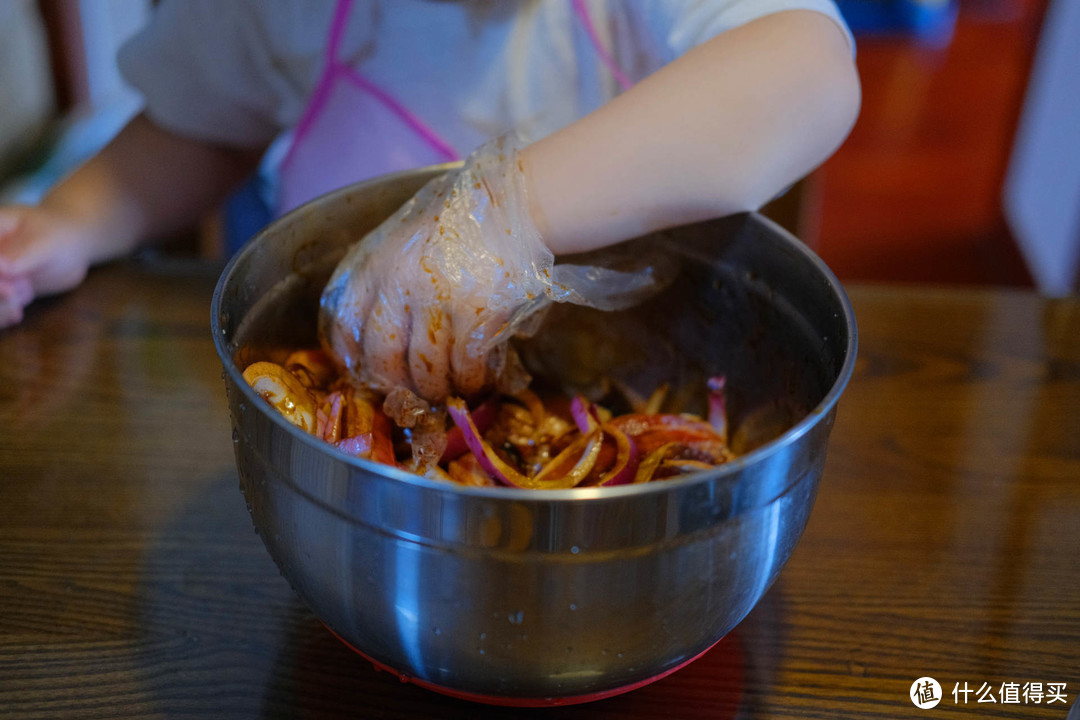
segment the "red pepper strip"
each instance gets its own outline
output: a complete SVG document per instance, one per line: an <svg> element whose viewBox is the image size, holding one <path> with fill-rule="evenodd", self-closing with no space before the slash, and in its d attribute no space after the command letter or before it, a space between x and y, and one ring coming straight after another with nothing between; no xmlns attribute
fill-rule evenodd
<svg viewBox="0 0 1080 720"><path fill-rule="evenodd" d="M728 438L725 397L724 392L726 381L725 376L719 375L708 379L707 384L709 395L708 405L709 409L708 417L709 423L715 431L726 443Z"/></svg>
<svg viewBox="0 0 1080 720"><path fill-rule="evenodd" d="M685 414L658 414L654 415L642 414L627 414L612 418L611 423L631 436L636 436L649 430L670 429L698 433L702 433L715 437L716 433L712 426L695 415Z"/></svg>
<svg viewBox="0 0 1080 720"><path fill-rule="evenodd" d="M603 426L602 430L615 440L617 448L616 460L612 468L599 479L597 486L612 486L630 483L635 479L639 464L639 454L633 440L623 432L609 423Z"/></svg>
<svg viewBox="0 0 1080 720"><path fill-rule="evenodd" d="M637 415L625 415L612 419L611 424L630 435L634 440L641 454L646 455L669 443L680 443L705 453L720 462L731 458L725 440L710 425L693 415Z"/></svg>
<svg viewBox="0 0 1080 720"><path fill-rule="evenodd" d="M458 458L470 450L465 441L462 429L456 425L447 431L447 445L440 458L439 463L444 464ZM490 398L479 405L471 412L471 416L481 435L487 432L494 423L498 414L498 406L495 398Z"/></svg>
<svg viewBox="0 0 1080 720"><path fill-rule="evenodd" d="M462 429L465 441L485 471L497 481L510 486L533 489L552 489L573 487L582 481L593 467L602 447L603 436L602 432L582 436L573 442L534 477L527 477L501 459L481 437L463 400L452 398L447 401L447 410L457 426ZM580 452L580 457L571 468L565 467L577 457Z"/></svg>
<svg viewBox="0 0 1080 720"><path fill-rule="evenodd" d="M693 450L720 463L731 458L724 443L716 434L703 435L678 431L668 431L658 430L644 433L640 435L632 436L639 449L643 453L648 453L658 448L671 443L676 443Z"/></svg>
<svg viewBox="0 0 1080 720"><path fill-rule="evenodd" d="M372 433L373 439L371 459L377 462L393 466L397 465L393 446L391 421L389 417L377 407L374 412Z"/></svg>

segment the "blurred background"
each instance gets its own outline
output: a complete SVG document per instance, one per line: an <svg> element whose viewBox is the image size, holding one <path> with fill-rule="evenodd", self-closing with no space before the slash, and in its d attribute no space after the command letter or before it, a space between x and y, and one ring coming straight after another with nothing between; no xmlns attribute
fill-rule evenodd
<svg viewBox="0 0 1080 720"><path fill-rule="evenodd" d="M846 143L825 165L767 208L767 212L814 248L844 281L987 285L1032 288L1053 296L1077 292L1080 261L1080 0L838 0L858 41L857 60L863 84L862 115ZM147 21L154 0L0 0L0 202L34 202L50 185L106 142L139 108L139 98L119 79L114 60L118 47ZM212 218L171 249L219 258L224 252L228 211Z"/></svg>

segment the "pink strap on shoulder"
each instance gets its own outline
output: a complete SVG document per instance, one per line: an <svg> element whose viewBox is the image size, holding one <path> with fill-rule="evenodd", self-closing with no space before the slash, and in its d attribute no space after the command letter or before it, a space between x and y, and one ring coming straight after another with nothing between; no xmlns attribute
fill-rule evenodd
<svg viewBox="0 0 1080 720"><path fill-rule="evenodd" d="M352 6L354 0L338 0L332 21L326 49L326 62L328 66L338 63L339 50Z"/></svg>
<svg viewBox="0 0 1080 720"><path fill-rule="evenodd" d="M611 55L603 46L583 0L572 0L572 6L583 26L591 43L594 47L601 60L624 91L632 87L633 83L618 66Z"/></svg>
<svg viewBox="0 0 1080 720"><path fill-rule="evenodd" d="M418 136L447 161L455 161L462 158L450 144L393 96L350 65L339 60L339 51L348 17L351 11L352 0L339 0L335 13L327 48L327 59L335 72L339 72L351 83L372 96L392 112Z"/></svg>
<svg viewBox="0 0 1080 720"><path fill-rule="evenodd" d="M460 160L461 157L454 148L418 117L409 110L392 95L359 72L350 66L342 64L339 71L353 84L369 94L377 100L385 107L392 112L418 136L422 139L448 162Z"/></svg>
<svg viewBox="0 0 1080 720"><path fill-rule="evenodd" d="M447 161L456 161L462 158L453 147L394 97L339 58L341 46L354 0L337 0L325 48L324 68L303 115L297 125L292 142L281 165L288 166L291 162L295 150L310 132L329 95L335 79L339 75L355 86L368 93L401 119L405 124Z"/></svg>
<svg viewBox="0 0 1080 720"><path fill-rule="evenodd" d="M315 120L325 104L333 83L338 51L352 6L352 0L338 0L334 12L325 49L324 66L302 116L297 124L286 154L281 163L282 169L291 166L297 148L310 132Z"/></svg>

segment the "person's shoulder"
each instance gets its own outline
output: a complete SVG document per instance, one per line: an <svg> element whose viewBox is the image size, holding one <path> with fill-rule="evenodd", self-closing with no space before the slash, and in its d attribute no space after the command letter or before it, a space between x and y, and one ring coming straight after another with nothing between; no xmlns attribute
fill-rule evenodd
<svg viewBox="0 0 1080 720"><path fill-rule="evenodd" d="M853 44L850 34L834 0L607 0L635 14L675 56L683 54L695 45L702 43L725 31L771 14L791 10L811 10L828 16L840 26Z"/></svg>

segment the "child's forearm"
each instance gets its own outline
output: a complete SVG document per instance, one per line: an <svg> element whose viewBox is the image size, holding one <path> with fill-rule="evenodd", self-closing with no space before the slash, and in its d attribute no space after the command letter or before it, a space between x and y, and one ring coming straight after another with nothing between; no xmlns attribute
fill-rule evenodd
<svg viewBox="0 0 1080 720"><path fill-rule="evenodd" d="M189 228L224 199L232 188L256 167L260 152L222 148L182 137L160 128L141 115L134 119L98 154L55 187L42 202L42 206L59 213L78 224L85 231L89 262L99 262L129 252L146 240L169 235Z"/></svg>
<svg viewBox="0 0 1080 720"><path fill-rule="evenodd" d="M857 114L860 100L858 78L844 32L828 17L811 11L787 11L764 17L726 32L691 51L584 119L528 147L523 153L532 212L548 245L556 254L590 250L654 230L759 207L828 157L848 134Z"/></svg>

